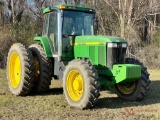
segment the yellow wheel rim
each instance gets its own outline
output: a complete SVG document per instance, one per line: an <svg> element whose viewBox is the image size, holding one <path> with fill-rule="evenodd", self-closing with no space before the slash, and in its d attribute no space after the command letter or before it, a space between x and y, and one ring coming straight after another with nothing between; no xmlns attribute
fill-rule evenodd
<svg viewBox="0 0 160 120"><path fill-rule="evenodd" d="M135 87L136 87L135 82L130 82L132 83L125 83L121 84L123 83L117 84L118 89L124 94L130 94L134 91Z"/></svg>
<svg viewBox="0 0 160 120"><path fill-rule="evenodd" d="M76 70L71 70L68 75L67 77L66 86L69 97L74 101L79 101L81 98L83 94L83 79L80 73Z"/></svg>
<svg viewBox="0 0 160 120"><path fill-rule="evenodd" d="M10 83L13 88L17 88L19 86L21 77L21 63L19 55L15 52L13 52L10 57L9 62L9 75Z"/></svg>

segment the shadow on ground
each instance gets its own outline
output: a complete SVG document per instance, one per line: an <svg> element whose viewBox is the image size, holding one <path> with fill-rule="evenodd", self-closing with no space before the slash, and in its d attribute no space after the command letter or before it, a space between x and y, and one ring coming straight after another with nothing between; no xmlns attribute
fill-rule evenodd
<svg viewBox="0 0 160 120"><path fill-rule="evenodd" d="M142 101L138 102L139 101L133 102L135 101L130 101L124 100L118 97L111 97L107 96L109 97L99 98L99 99L95 108L95 109L104 108L116 109L117 108L129 107L142 106L149 105L153 104L160 103L160 81L158 80L154 81L151 81L150 90L148 93L148 94Z"/></svg>
<svg viewBox="0 0 160 120"><path fill-rule="evenodd" d="M29 96L41 96L54 95L58 95L63 94L63 88L50 88L48 91L40 93L34 93L34 92Z"/></svg>
<svg viewBox="0 0 160 120"><path fill-rule="evenodd" d="M159 103L160 103L160 94L157 93L160 93L160 81L158 80L154 80L156 81L151 81L150 90L147 96L141 101L140 102L136 101L130 101L124 100L118 97L110 97L111 94L113 94L113 93L109 93L108 96L107 96L100 98L99 99L94 109L108 108L111 109L121 108L128 107L142 106L149 105ZM58 95L63 94L63 88L52 88L50 89L49 90L49 91L39 94L33 94L30 96L39 96L54 95ZM102 95L105 91L103 90L102 93L103 91Z"/></svg>

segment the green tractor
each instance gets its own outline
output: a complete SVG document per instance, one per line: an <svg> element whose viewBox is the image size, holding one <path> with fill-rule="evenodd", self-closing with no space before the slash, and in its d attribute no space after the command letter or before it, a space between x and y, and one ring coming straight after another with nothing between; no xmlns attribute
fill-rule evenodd
<svg viewBox="0 0 160 120"><path fill-rule="evenodd" d="M95 35L95 10L78 6L66 5L58 5L50 7L44 9L44 21L42 34L33 39L38 43L32 45L27 48L20 43L13 44L9 51L8 55L7 66L7 74L8 82L10 90L14 95L19 96L24 96L29 94L32 92L43 92L48 90L51 83L52 78L60 80L63 80L63 88L66 99L70 105L81 109L85 109L93 107L97 101L100 95L100 86L109 90L113 89L116 94L120 97L124 99L136 101L140 101L147 95L149 88L150 81L149 79L149 75L146 68L142 63L135 59L131 58L125 58L126 54L127 44L125 40L121 38L117 37L105 36L99 35Z"/></svg>

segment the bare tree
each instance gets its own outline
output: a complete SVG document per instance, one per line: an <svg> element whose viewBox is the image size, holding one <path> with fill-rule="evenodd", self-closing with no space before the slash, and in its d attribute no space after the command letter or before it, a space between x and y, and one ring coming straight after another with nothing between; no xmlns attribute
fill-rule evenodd
<svg viewBox="0 0 160 120"><path fill-rule="evenodd" d="M33 0L31 6L29 3L28 5L28 9L37 17L39 18L37 19L42 19L43 9L44 5L46 0Z"/></svg>
<svg viewBox="0 0 160 120"><path fill-rule="evenodd" d="M0 13L1 25L5 24L4 23L4 1L0 1Z"/></svg>
<svg viewBox="0 0 160 120"><path fill-rule="evenodd" d="M13 23L20 22L22 18L23 13L25 9L26 0L7 0L8 9L10 10L12 14L11 15L11 19Z"/></svg>
<svg viewBox="0 0 160 120"><path fill-rule="evenodd" d="M151 0L153 1L145 0L138 0L140 1L132 0L119 0L115 1L109 0L104 0L104 1L114 12L117 17L119 22L120 34L121 37L125 38L130 41L130 44L134 43L138 41L140 41L138 30L139 29L137 25L140 23L144 23L143 25L145 26L143 31L142 31L145 35L146 37L148 33L148 29L147 25L149 21L148 17L150 13L151 14L157 15L157 13L159 10L157 0ZM155 27L156 22L155 19L153 20L152 21ZM155 4L153 4L153 3L157 3ZM151 2L152 4L151 6Z"/></svg>
<svg viewBox="0 0 160 120"><path fill-rule="evenodd" d="M125 28L127 25L127 27L131 25L131 21L133 12L133 6L134 0L119 0L115 2L110 0L104 0L107 4L108 5L110 6L115 13L119 21L120 29L120 36L124 38L125 36Z"/></svg>

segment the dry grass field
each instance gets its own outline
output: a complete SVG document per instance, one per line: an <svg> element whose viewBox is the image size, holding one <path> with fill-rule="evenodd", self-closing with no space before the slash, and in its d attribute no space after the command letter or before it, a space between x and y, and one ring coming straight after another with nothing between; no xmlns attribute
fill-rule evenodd
<svg viewBox="0 0 160 120"><path fill-rule="evenodd" d="M50 120L64 120L62 119L71 120L75 119L88 120L88 119L95 120L109 120L107 119L116 120L133 120L131 119L138 120L160 120L160 70L149 70L151 82L151 88L149 94L143 101L139 102L131 102L123 100L117 97L117 95L109 92L107 91L101 91L101 95L94 109L88 110L80 110L72 107L68 105L63 94L62 83L62 81L57 81L53 80L49 91L45 93L41 94L35 95L34 94L26 97L17 97L13 95L9 92L6 77L6 71L4 70L0 70L0 120L36 120L45 120L43 119Z"/></svg>

